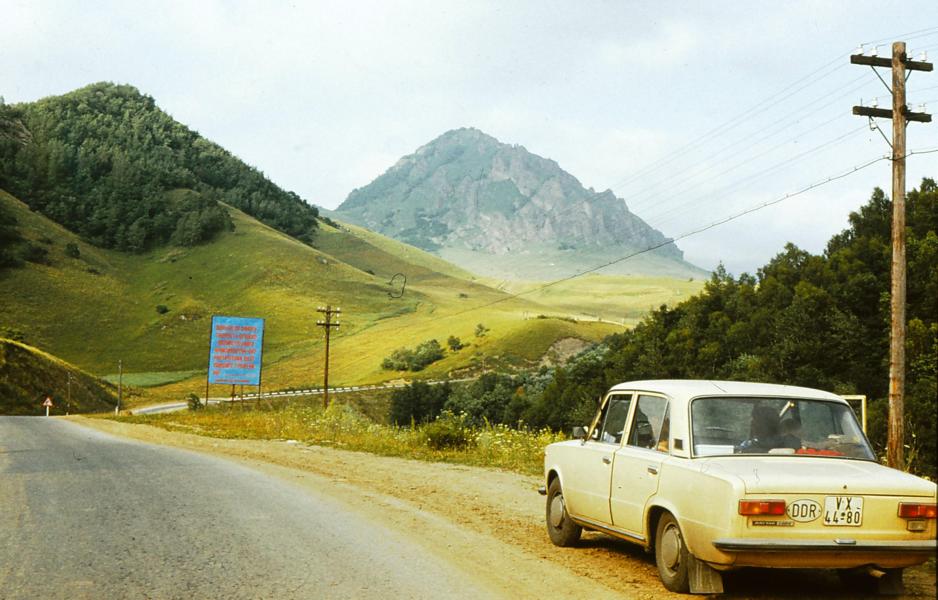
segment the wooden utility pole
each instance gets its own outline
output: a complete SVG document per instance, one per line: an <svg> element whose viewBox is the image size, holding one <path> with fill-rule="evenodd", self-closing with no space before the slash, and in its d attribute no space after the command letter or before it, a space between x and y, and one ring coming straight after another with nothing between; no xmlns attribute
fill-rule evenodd
<svg viewBox="0 0 938 600"><path fill-rule="evenodd" d="M338 320L332 321L333 314L337 316L342 313L340 308L333 308L330 305L317 307L317 312L324 313L324 319L317 320L317 326L323 327L325 331L325 354L323 408L327 408L329 400L328 396L329 392L328 376L329 374L329 361L330 339L331 329L341 326Z"/></svg>
<svg viewBox="0 0 938 600"><path fill-rule="evenodd" d="M119 415L120 408L122 403L122 360L119 360L119 372L118 395L118 400L117 405L115 409L115 415Z"/></svg>
<svg viewBox="0 0 938 600"><path fill-rule="evenodd" d="M70 410L71 400L71 382L72 378L70 370L67 373L67 390L66 411L66 415L68 415Z"/></svg>
<svg viewBox="0 0 938 600"><path fill-rule="evenodd" d="M851 63L877 67L889 67L892 72L892 88L883 81L892 96L892 111L873 107L853 106L853 114L868 117L874 127L873 118L887 118L893 121L892 152L892 198L893 206L892 231L890 361L889 374L889 406L887 452L887 464L894 468L904 468L904 416L906 301L905 201L906 127L909 121L931 122L931 115L910 112L906 105L906 70L932 71L932 63L911 61L906 55L906 46L904 42L894 42L891 59L856 54L851 56Z"/></svg>

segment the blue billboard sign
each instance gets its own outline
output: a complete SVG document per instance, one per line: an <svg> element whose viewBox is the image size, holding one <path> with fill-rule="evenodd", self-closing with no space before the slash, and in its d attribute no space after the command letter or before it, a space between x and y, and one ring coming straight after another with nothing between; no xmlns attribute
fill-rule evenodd
<svg viewBox="0 0 938 600"><path fill-rule="evenodd" d="M220 316L213 316L211 340L208 382L212 384L238 384L260 386L264 323L264 319Z"/></svg>

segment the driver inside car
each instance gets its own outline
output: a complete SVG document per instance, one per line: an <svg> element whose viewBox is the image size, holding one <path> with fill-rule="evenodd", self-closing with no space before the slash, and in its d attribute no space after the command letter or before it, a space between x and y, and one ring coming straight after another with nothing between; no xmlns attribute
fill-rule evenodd
<svg viewBox="0 0 938 600"><path fill-rule="evenodd" d="M776 447L780 447L781 440L779 433L779 417L775 409L766 405L755 405L752 410L751 416L750 437L737 446L736 451L743 453L762 453Z"/></svg>

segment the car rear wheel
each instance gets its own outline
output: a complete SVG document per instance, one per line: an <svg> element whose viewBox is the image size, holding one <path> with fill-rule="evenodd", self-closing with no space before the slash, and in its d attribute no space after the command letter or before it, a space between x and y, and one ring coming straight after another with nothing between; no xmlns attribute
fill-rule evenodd
<svg viewBox="0 0 938 600"><path fill-rule="evenodd" d="M675 518L669 513L664 513L659 520L655 540L655 557L660 577L665 587L672 592L685 593L689 591L689 571L690 554L686 546L679 526Z"/></svg>
<svg viewBox="0 0 938 600"><path fill-rule="evenodd" d="M582 531L581 527L572 521L567 513L559 478L555 478L549 486L546 503L546 520L548 533L551 540L557 546L566 547L575 544L579 539Z"/></svg>

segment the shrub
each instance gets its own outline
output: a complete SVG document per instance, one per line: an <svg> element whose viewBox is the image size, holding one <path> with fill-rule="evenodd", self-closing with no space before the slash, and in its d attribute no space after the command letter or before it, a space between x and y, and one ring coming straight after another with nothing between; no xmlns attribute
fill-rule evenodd
<svg viewBox="0 0 938 600"><path fill-rule="evenodd" d="M382 368L388 370L395 370L402 371L407 370L416 372L421 370L430 364L443 358L444 355L442 347L436 339L432 339L420 344L414 349L401 348L396 350L382 361Z"/></svg>
<svg viewBox="0 0 938 600"><path fill-rule="evenodd" d="M410 385L393 391L391 397L390 420L397 425L406 425L413 422L420 423L430 421L438 417L451 392L449 383L437 386L431 386L426 383L418 381Z"/></svg>
<svg viewBox="0 0 938 600"><path fill-rule="evenodd" d="M164 314L168 312L169 312L169 308L165 305L159 303L156 307L156 311L160 314Z"/></svg>
<svg viewBox="0 0 938 600"><path fill-rule="evenodd" d="M446 411L440 417L424 426L422 430L428 446L435 450L458 449L464 449L474 445L475 439L472 430L468 425L464 415L457 416L450 412Z"/></svg>
<svg viewBox="0 0 938 600"><path fill-rule="evenodd" d="M203 409L204 407L198 395L194 393L190 393L187 397L187 402L189 410L196 411Z"/></svg>
<svg viewBox="0 0 938 600"><path fill-rule="evenodd" d="M458 337L451 335L447 340L447 344L449 348L452 352L458 351L464 347L464 345Z"/></svg>
<svg viewBox="0 0 938 600"><path fill-rule="evenodd" d="M485 326L481 323L476 325L475 334L476 337L483 337L491 330Z"/></svg>
<svg viewBox="0 0 938 600"><path fill-rule="evenodd" d="M48 257L49 253L47 249L32 243L27 243L21 247L20 252L22 259L26 261L38 264L51 264Z"/></svg>
<svg viewBox="0 0 938 600"><path fill-rule="evenodd" d="M64 252L66 256L73 258L80 258L80 250L77 244L70 242L65 245Z"/></svg>

